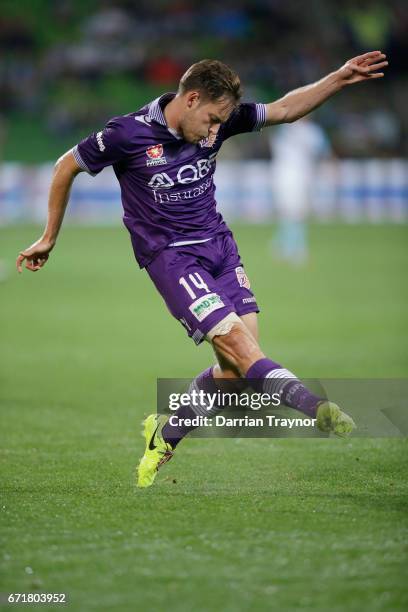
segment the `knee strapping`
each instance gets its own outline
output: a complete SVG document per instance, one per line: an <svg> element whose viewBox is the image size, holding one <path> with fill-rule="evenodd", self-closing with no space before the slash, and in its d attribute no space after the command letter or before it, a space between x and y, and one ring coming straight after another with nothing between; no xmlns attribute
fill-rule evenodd
<svg viewBox="0 0 408 612"><path fill-rule="evenodd" d="M244 325L243 323L237 314L234 312L229 314L218 323L207 333L206 338L207 341L212 341L215 336L224 335L228 334L232 330L233 326L237 324Z"/></svg>

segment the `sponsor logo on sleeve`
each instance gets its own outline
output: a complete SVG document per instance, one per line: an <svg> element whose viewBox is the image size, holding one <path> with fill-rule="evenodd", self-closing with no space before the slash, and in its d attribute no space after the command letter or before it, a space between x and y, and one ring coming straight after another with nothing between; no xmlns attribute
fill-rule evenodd
<svg viewBox="0 0 408 612"><path fill-rule="evenodd" d="M250 289L250 283L248 278L243 267L239 266L239 267L235 268L235 270L238 282L240 286L246 288L246 289Z"/></svg>
<svg viewBox="0 0 408 612"><path fill-rule="evenodd" d="M149 166L155 166L160 165L167 164L167 161L164 155L163 144L157 144L149 147L146 151L147 158L146 165Z"/></svg>
<svg viewBox="0 0 408 612"><path fill-rule="evenodd" d="M100 131L96 134L96 138L99 150L102 152L105 151L106 148L103 142L103 137L102 139L103 133L104 132Z"/></svg>
<svg viewBox="0 0 408 612"><path fill-rule="evenodd" d="M203 321L207 316L216 310L225 306L219 295L215 293L210 293L196 300L190 305L189 309L199 322Z"/></svg>

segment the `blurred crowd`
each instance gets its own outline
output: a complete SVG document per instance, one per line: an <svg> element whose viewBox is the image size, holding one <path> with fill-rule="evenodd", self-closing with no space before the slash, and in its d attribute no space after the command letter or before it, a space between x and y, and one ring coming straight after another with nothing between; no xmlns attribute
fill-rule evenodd
<svg viewBox="0 0 408 612"><path fill-rule="evenodd" d="M58 138L79 130L86 134L113 115L133 111L161 91L173 90L181 74L191 63L206 57L218 58L230 64L240 75L244 85L246 99L268 102L294 88L318 79L353 56L366 51L380 49L387 53L390 63L385 80L351 88L317 111L316 119L326 130L337 155L358 157L407 155L408 120L404 109L408 102L408 81L406 69L408 54L408 3L404 0L377 1L373 0L311 0L306 3L301 0L202 0L198 2L183 0L125 0L111 1L35 0L26 5L5 0L0 17L0 144L5 141L6 157L8 125L27 119L44 129L44 138Z"/></svg>

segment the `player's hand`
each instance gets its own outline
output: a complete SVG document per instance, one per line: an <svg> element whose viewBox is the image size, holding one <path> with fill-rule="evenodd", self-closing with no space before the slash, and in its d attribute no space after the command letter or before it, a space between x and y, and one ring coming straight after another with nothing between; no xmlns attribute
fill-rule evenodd
<svg viewBox="0 0 408 612"><path fill-rule="evenodd" d="M35 272L44 266L55 243L44 238L40 238L28 248L21 252L19 254L16 261L16 266L19 273L22 273L22 265L25 260L26 262L25 267L29 270Z"/></svg>
<svg viewBox="0 0 408 612"><path fill-rule="evenodd" d="M349 60L339 69L338 73L344 84L348 85L359 82L383 77L384 73L380 71L387 66L386 55L380 51L372 51L353 58Z"/></svg>

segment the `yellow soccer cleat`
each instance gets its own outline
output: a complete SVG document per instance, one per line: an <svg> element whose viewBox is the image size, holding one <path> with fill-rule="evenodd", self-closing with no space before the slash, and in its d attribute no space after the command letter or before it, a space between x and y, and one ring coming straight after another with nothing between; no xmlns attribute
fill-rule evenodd
<svg viewBox="0 0 408 612"><path fill-rule="evenodd" d="M356 425L353 419L345 413L334 402L324 401L318 404L316 419L317 417L317 425L320 430L327 433L333 433L340 437L348 437L355 428L356 430Z"/></svg>
<svg viewBox="0 0 408 612"><path fill-rule="evenodd" d="M144 454L140 461L137 470L138 477L137 482L137 486L141 488L148 487L152 485L159 469L162 465L171 459L174 454L171 445L165 442L161 435L162 429L168 418L166 415L162 415L152 414L147 417L143 423L144 427L142 434L146 441L146 445Z"/></svg>

